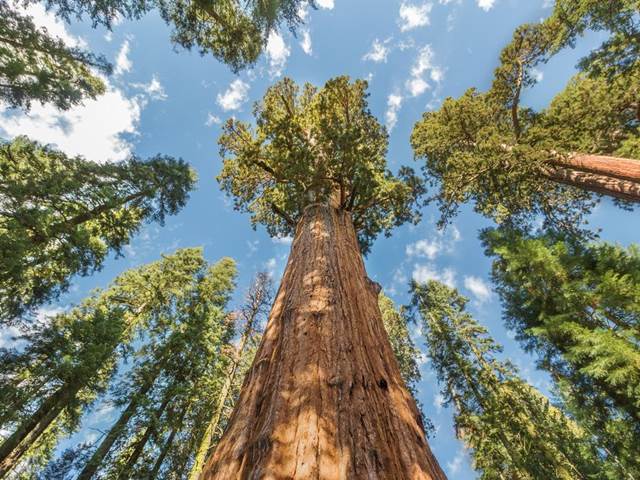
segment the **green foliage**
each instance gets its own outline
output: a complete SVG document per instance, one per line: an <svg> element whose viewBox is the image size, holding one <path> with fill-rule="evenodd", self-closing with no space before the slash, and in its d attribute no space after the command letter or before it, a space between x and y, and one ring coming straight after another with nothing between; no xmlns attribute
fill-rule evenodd
<svg viewBox="0 0 640 480"><path fill-rule="evenodd" d="M105 478L183 478L194 451L199 434L207 423L202 423L202 416L210 412L211 402L219 396L228 361L223 351L228 347L234 332L234 324L225 308L235 286L236 266L232 259L225 258L207 268L201 268L184 287L183 295L172 302L171 308L164 312L159 328L148 331L143 346L136 351L136 362L113 392L115 405L127 406L105 439L115 442L103 451L99 445L89 462L97 467L97 474ZM164 458L156 458L156 449L165 451Z"/></svg>
<svg viewBox="0 0 640 480"><path fill-rule="evenodd" d="M96 292L79 306L66 313L56 315L39 328L35 328L18 339L28 342L25 347L18 341L9 349L0 349L0 428L13 433L0 448L4 455L4 447L14 440L19 444L20 438L32 428L26 426L32 420L51 416L51 426L44 435L32 439L31 451L45 445L44 459L49 457L60 435L77 430L83 412L108 386L119 360L130 354L133 341L140 338L140 332L156 332L166 330L167 317L175 302L188 300L193 277L203 271L205 264L200 249L184 249L148 265L127 271L118 277L108 289Z"/></svg>
<svg viewBox="0 0 640 480"><path fill-rule="evenodd" d="M429 356L438 378L446 404L453 406L457 435L471 448L475 466L481 473L483 479L517 478L535 480L540 479L613 478L600 463L587 435L560 411L551 405L543 395L521 379L514 365L498 359L502 348L489 337L487 330L476 322L466 310L467 299L459 294L456 290L436 281L430 281L425 284L413 284L412 304L420 314Z"/></svg>
<svg viewBox="0 0 640 480"><path fill-rule="evenodd" d="M504 303L504 317L509 327L515 330L518 338L528 350L536 351L540 357L539 366L549 371L557 382L559 392L574 415L584 428L598 437L600 444L613 454L630 474L637 476L640 471L636 447L640 441L640 321L640 251L635 245L627 249L606 243L587 245L574 239L567 240L556 235L525 236L506 230L484 231L483 237L488 253L495 256L493 275Z"/></svg>
<svg viewBox="0 0 640 480"><path fill-rule="evenodd" d="M8 2L0 2L0 98L11 107L17 107L28 110L32 102L51 103L60 109L65 110L80 103L85 98L95 98L105 92L104 82L91 69L108 74L112 69L103 57L96 56L77 47L68 47L61 39L51 36L45 29L36 27L31 17L20 13L10 7Z"/></svg>
<svg viewBox="0 0 640 480"><path fill-rule="evenodd" d="M160 15L172 30L171 38L174 44L189 49L195 47L203 54L210 54L231 67L235 72L255 63L265 46L270 33L276 30L283 23L293 30L302 22L299 12L305 3L316 9L315 2L299 0L251 0L247 1L233 0L105 0L98 2L91 2L84 0L47 0L46 5L64 20L86 16L96 25L103 25L110 29L117 18L136 19L148 12L157 9Z"/></svg>
<svg viewBox="0 0 640 480"><path fill-rule="evenodd" d="M183 207L195 182L195 173L182 161L160 155L144 162L134 158L125 162L98 164L79 157L71 158L60 152L19 136L11 142L0 144L0 269L0 322L7 323L52 299L67 289L70 277L75 274L85 275L100 268L109 252L119 253L144 222L155 221L162 223L167 215L175 214Z"/></svg>
<svg viewBox="0 0 640 480"><path fill-rule="evenodd" d="M392 300L383 293L380 293L378 300L379 306L382 316L383 323L399 366L402 377L407 387L415 397L417 384L421 377L419 369L418 362L420 355L420 351L414 344L411 338L408 325L411 320L404 308L397 309Z"/></svg>
<svg viewBox="0 0 640 480"><path fill-rule="evenodd" d="M553 54L567 46L573 46L577 38L588 31L604 31L610 33L610 37L580 62L580 67L593 76L607 75L609 77L622 74L627 75L638 69L640 54L640 22L637 15L640 8L639 0L611 0L604 2L597 0L556 0L552 14L545 22L552 36L549 54Z"/></svg>
<svg viewBox="0 0 640 480"><path fill-rule="evenodd" d="M538 24L526 24L517 28L510 43L503 49L491 89L484 94L471 89L458 99L447 98L439 110L426 113L414 128L411 139L416 157L425 159L425 172L440 189L436 197L440 205L443 224L450 220L462 202L473 201L477 211L498 221L522 228L529 227L534 220L542 216L546 227L577 233L586 213L592 209L595 201L587 191L559 184L552 180L550 173L560 160L574 153L587 153L619 155L640 159L638 100L640 77L636 72L638 56L630 53L619 64L632 62L636 66L616 67L617 75L605 75L596 65L596 60L582 62L589 72L578 74L545 111L537 112L520 105L522 92L536 84L536 68L561 49L570 45L587 29L608 30L613 36L622 35L633 45L638 46L637 1L558 0L551 17ZM609 48L606 43L591 56L601 56Z"/></svg>
<svg viewBox="0 0 640 480"><path fill-rule="evenodd" d="M253 225L264 224L271 236L284 236L293 234L297 222L307 205L318 202L330 203L351 213L363 252L367 253L375 237L382 232L389 234L392 228L405 222L418 220L417 199L423 192L422 184L409 168L402 167L396 177L386 167L388 136L386 130L372 115L367 106L367 82L359 80L351 83L346 76L329 80L321 90L308 84L301 88L286 78L268 89L263 99L254 108L256 127L230 118L219 141L224 164L218 179L224 191L233 197L238 210L250 213Z"/></svg>

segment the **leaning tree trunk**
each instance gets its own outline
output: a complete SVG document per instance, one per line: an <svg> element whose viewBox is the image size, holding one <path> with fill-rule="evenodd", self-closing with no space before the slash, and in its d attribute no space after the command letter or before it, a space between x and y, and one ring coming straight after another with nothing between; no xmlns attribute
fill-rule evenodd
<svg viewBox="0 0 640 480"><path fill-rule="evenodd" d="M284 479L447 479L427 443L420 413L404 384L381 318L378 302L379 286L367 278L353 226L349 214L324 205L316 204L307 207L297 229L287 267L260 346L224 435L203 469L201 480L253 478Z"/></svg>
<svg viewBox="0 0 640 480"><path fill-rule="evenodd" d="M545 172L546 176L555 181L593 192L633 202L640 202L640 160L598 155L577 154L566 158L558 158L552 162L553 167Z"/></svg>

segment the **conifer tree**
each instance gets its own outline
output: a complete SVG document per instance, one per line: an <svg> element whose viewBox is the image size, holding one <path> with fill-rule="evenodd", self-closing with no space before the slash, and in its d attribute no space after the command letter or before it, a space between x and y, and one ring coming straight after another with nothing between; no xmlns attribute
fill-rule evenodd
<svg viewBox="0 0 640 480"><path fill-rule="evenodd" d="M162 223L167 215L175 214L184 206L195 183L195 173L181 160L160 156L144 161L133 158L125 162L98 164L79 157L69 157L59 151L19 137L12 141L0 144L0 295L0 323L8 323L55 298L68 287L70 277L75 274L86 275L100 268L110 251L118 254L144 222L156 221Z"/></svg>
<svg viewBox="0 0 640 480"><path fill-rule="evenodd" d="M149 474L153 464L147 461L139 462L160 438L168 425L177 430L185 429L187 416L200 409L199 404L207 402L205 382L209 382L219 389L228 364L221 351L232 340L233 324L226 311L226 305L233 291L236 272L235 262L227 258L208 268L205 273L201 268L186 286L182 298L175 300L171 308L164 312L157 329L148 333L145 346L137 353L138 365L129 372L126 382L117 389L117 404L124 406L118 419L98 444L92 455L78 476L78 480L88 480L100 472L108 477L123 479L144 477ZM182 472L174 472L180 477Z"/></svg>
<svg viewBox="0 0 640 480"><path fill-rule="evenodd" d="M271 304L273 295L271 277L265 272L259 272L253 280L246 294L244 303L235 315L236 328L241 328L237 346L228 348L226 353L229 359L222 387L219 394L210 408L211 414L198 445L189 475L189 480L197 480L201 473L205 461L217 443L223 432L240 390L245 375L251 363L260 340L263 324Z"/></svg>
<svg viewBox="0 0 640 480"><path fill-rule="evenodd" d="M596 202L590 192L611 196L618 201L640 202L640 165L638 99L640 88L637 57L632 54L638 46L637 2L620 0L605 3L588 0L559 0L552 16L540 24L527 24L517 28L512 41L502 52L491 89L485 93L470 89L458 99L447 98L439 110L425 113L414 129L411 140L416 156L426 160L426 172L434 183L439 184L438 198L445 223L455 214L459 204L472 200L477 211L498 221L524 226L541 214L549 227L575 231ZM602 29L610 32L610 38L583 63L585 71L578 74L544 111L536 112L521 105L522 93L536 83L537 68L562 48L571 45L587 29ZM618 74L606 75L598 65L604 57L609 58ZM621 35L629 40L629 50L615 49Z"/></svg>
<svg viewBox="0 0 640 480"><path fill-rule="evenodd" d="M451 405L454 410L456 434L471 449L475 468L480 471L482 479L501 479L512 478L536 480L610 478L602 468L596 451L590 443L590 438L560 411L551 405L546 397L522 380L513 365L497 358L502 349L489 336L486 329L477 323L465 309L468 300L453 289L436 281L430 281L425 284L412 284L412 304L418 311L422 320L428 355L436 372L446 404Z"/></svg>
<svg viewBox="0 0 640 480"><path fill-rule="evenodd" d="M76 19L89 18L94 27L100 24L110 30L117 19L137 19L155 9L172 29L171 39L174 44L187 49L196 48L203 54L210 54L230 66L234 72L254 64L264 49L270 35L284 22L292 31L301 24L300 9L307 5L315 8L314 1L290 0L253 0L247 3L236 0L199 1L186 2L179 0L111 0L96 2L81 0L46 0L45 6L66 22ZM19 5L37 4L37 0L16 1L8 0L0 3L0 98L10 106L28 110L33 102L50 103L64 110L104 93L105 87L104 81L92 69L108 75L113 68L105 59L79 48L66 45L63 40L36 26L32 17L20 10Z"/></svg>
<svg viewBox="0 0 640 480"><path fill-rule="evenodd" d="M4 0L0 5L0 98L11 107L29 110L32 102L50 103L63 111L87 98L93 99L105 92L105 84L91 69L106 74L111 73L111 67L103 57L95 55L80 48L67 46L62 39L51 36L45 29L37 27L30 16L20 13L10 6L10 2Z"/></svg>
<svg viewBox="0 0 640 480"><path fill-rule="evenodd" d="M616 457L631 479L640 474L637 446L640 442L640 292L640 252L636 246L626 248L606 243L587 244L555 235L526 236L504 229L484 231L483 237L488 253L496 257L493 266L493 276L504 303L504 318L527 350L538 352L539 366L551 373L568 408L583 427L597 437L601 446Z"/></svg>
<svg viewBox="0 0 640 480"><path fill-rule="evenodd" d="M262 224L272 236L293 235L291 254L260 345L225 432L203 470L202 479L270 476L292 478L445 478L429 449L418 409L404 383L384 328L378 303L379 285L367 278L360 252L368 252L377 235L407 221L418 220L417 201L423 186L410 169L402 168L396 176L386 168L387 133L370 112L367 105L366 82L339 77L318 88L307 84L301 88L287 78L271 87L254 109L256 126L232 119L227 122L219 142L224 163L219 179L223 189L235 199L236 209L250 213L253 225Z"/></svg>
<svg viewBox="0 0 640 480"><path fill-rule="evenodd" d="M383 323L388 336L403 379L406 386L415 397L417 384L421 377L418 365L418 360L421 354L418 348L416 347L411 338L408 325L410 321L410 317L404 307L396 308L394 302L381 291L378 301Z"/></svg>
<svg viewBox="0 0 640 480"><path fill-rule="evenodd" d="M131 342L138 337L140 331L158 327L172 303L186 294L185 287L191 284L196 273L202 270L204 263L200 249L184 249L148 265L127 271L118 277L108 289L96 293L71 311L57 315L41 328L36 329L22 338L28 342L24 349L18 344L10 350L3 350L0 366L0 428L11 432L0 445L0 478L7 474L25 455L29 456L42 447L45 459L49 457L60 434L73 432L78 428L81 414L108 385L118 361L131 350Z"/></svg>

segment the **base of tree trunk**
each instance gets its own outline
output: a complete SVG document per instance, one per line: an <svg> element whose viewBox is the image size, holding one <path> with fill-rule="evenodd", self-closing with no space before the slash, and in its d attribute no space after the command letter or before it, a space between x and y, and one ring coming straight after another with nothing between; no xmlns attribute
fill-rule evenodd
<svg viewBox="0 0 640 480"><path fill-rule="evenodd" d="M383 325L378 303L379 286L367 278L350 214L324 205L316 204L308 207L298 225L289 260L260 346L224 435L203 469L201 479L408 479L443 480L447 478L428 447L420 413L411 395L404 386L396 360Z"/></svg>

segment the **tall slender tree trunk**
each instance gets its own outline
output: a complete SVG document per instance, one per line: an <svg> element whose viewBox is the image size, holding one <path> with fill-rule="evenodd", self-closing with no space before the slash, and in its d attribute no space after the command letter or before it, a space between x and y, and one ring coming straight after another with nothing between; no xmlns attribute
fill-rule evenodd
<svg viewBox="0 0 640 480"><path fill-rule="evenodd" d="M154 384L157 372L149 376L145 382L131 400L116 422L111 428L82 470L76 480L89 480L94 476L115 442L122 433L124 429L137 410L141 398L144 397Z"/></svg>
<svg viewBox="0 0 640 480"><path fill-rule="evenodd" d="M62 411L69 401L77 392L79 387L73 385L65 384L43 402L39 408L27 419L21 423L14 433L7 438L0 446L0 478L4 478L15 466L21 458L46 430Z"/></svg>
<svg viewBox="0 0 640 480"><path fill-rule="evenodd" d="M189 480L197 480L200 476L205 462L210 452L215 434L219 427L225 407L233 387L236 382L239 369L248 342L255 332L255 325L261 306L261 301L259 301L251 307L253 307L246 318L247 322L244 328L238 345L234 352L226 374L225 380L220 393L213 416L207 426L195 456L194 462L189 474Z"/></svg>
<svg viewBox="0 0 640 480"><path fill-rule="evenodd" d="M315 204L307 207L297 228L289 261L260 346L224 435L205 466L201 479L269 478L274 479L425 479L442 480L446 478L427 444L420 414L411 395L405 387L381 318L378 302L379 286L367 278L352 222L348 213L323 205Z"/></svg>
<svg viewBox="0 0 640 480"><path fill-rule="evenodd" d="M579 154L564 158L559 158L552 162L553 168L546 170L545 175L552 180L601 194L633 202L640 202L640 160L598 155L585 155Z"/></svg>
<svg viewBox="0 0 640 480"><path fill-rule="evenodd" d="M174 397L173 386L169 387L171 391L166 394L161 404L154 413L141 438L136 441L134 448L122 469L118 475L118 480L126 480L130 478L133 469L149 440L156 432L156 426L162 417L167 406Z"/></svg>

